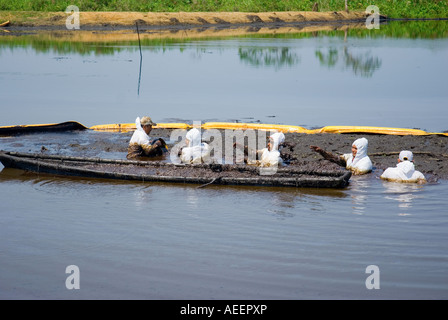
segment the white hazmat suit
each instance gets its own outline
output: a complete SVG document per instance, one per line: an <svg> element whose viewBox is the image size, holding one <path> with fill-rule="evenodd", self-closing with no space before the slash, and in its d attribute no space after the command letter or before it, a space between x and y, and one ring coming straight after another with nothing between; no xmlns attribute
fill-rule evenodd
<svg viewBox="0 0 448 320"><path fill-rule="evenodd" d="M209 146L207 143L201 142L201 133L197 128L193 128L187 132L186 137L188 143L186 147L182 148L182 152L180 158L183 163L211 163Z"/></svg>
<svg viewBox="0 0 448 320"><path fill-rule="evenodd" d="M147 145L150 146L151 144L150 138L143 129L141 125L140 118L141 117L137 117L136 120L136 129L133 134L129 143L130 144L137 144L141 146Z"/></svg>
<svg viewBox="0 0 448 320"><path fill-rule="evenodd" d="M391 167L386 169L381 176L382 179L390 181L399 182L408 182L413 183L426 181L426 179L422 173L418 171L416 171L413 162L413 155L411 151L404 151L400 152L399 159L400 160L396 167Z"/></svg>
<svg viewBox="0 0 448 320"><path fill-rule="evenodd" d="M365 138L360 138L355 140L352 145L357 147L357 152L354 158L352 153L345 154L342 156L346 162L346 168L352 171L356 174L363 174L372 171L372 163L370 159L367 154L368 144L368 140Z"/></svg>
<svg viewBox="0 0 448 320"><path fill-rule="evenodd" d="M281 157L280 156L279 145L284 142L285 138L284 134L281 132L277 132L273 134L270 137L271 151L267 148L262 149L259 151L261 154L260 161L260 165L263 166L275 166L282 165L283 161Z"/></svg>

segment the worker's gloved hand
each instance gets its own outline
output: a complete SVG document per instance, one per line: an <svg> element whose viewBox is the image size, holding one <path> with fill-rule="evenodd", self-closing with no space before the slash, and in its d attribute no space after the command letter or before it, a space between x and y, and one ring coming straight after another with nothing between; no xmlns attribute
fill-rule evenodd
<svg viewBox="0 0 448 320"><path fill-rule="evenodd" d="M168 148L165 141L161 138L157 138L159 139L155 139L152 143L153 146L163 148L161 149L168 150Z"/></svg>

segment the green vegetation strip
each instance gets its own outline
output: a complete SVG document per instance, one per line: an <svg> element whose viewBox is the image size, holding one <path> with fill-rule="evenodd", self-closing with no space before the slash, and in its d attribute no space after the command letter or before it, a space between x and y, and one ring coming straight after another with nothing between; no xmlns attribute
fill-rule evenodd
<svg viewBox="0 0 448 320"><path fill-rule="evenodd" d="M319 11L340 11L345 9L345 0L284 0L280 1L274 0L153 0L149 1L133 0L0 0L0 11L31 11L62 12L70 5L77 5L81 11L123 11L146 12L258 12L285 11L311 11L317 2ZM381 14L393 18L448 18L448 0L348 0L348 8L355 11L364 10L370 5L378 6Z"/></svg>

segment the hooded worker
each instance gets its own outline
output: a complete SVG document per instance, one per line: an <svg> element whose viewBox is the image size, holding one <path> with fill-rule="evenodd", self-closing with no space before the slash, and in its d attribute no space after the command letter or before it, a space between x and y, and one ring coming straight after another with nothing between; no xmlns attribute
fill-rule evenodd
<svg viewBox="0 0 448 320"><path fill-rule="evenodd" d="M186 147L182 148L180 158L183 163L210 163L210 151L208 143L201 142L201 133L197 128L193 128L187 132L186 137Z"/></svg>
<svg viewBox="0 0 448 320"><path fill-rule="evenodd" d="M352 153L345 154L342 156L346 162L346 168L359 174L363 174L372 171L372 163L370 159L367 154L368 142L367 138L359 138L353 142L352 147Z"/></svg>
<svg viewBox="0 0 448 320"><path fill-rule="evenodd" d="M158 125L152 121L150 117L146 117L139 118L141 117L136 117L136 129L133 134L129 142L127 158L130 159L134 159L140 157L151 157L158 156L163 154L163 149L166 149L166 142L162 139L157 139L151 142L149 135L152 130L153 126Z"/></svg>
<svg viewBox="0 0 448 320"><path fill-rule="evenodd" d="M259 165L265 167L269 167L281 165L284 163L280 155L280 146L285 140L285 135L281 132L276 132L270 136L267 148L262 149L257 152L260 160Z"/></svg>
<svg viewBox="0 0 448 320"><path fill-rule="evenodd" d="M310 146L311 149L319 153L326 159L333 162L345 167L357 175L368 173L372 171L372 163L370 159L367 154L368 144L368 140L365 138L359 138L352 143L352 152L338 156L332 154L316 146Z"/></svg>
<svg viewBox="0 0 448 320"><path fill-rule="evenodd" d="M276 132L270 136L269 141L269 142L272 146L272 150L280 151L281 147L281 145L285 140L285 135L281 132Z"/></svg>
<svg viewBox="0 0 448 320"><path fill-rule="evenodd" d="M404 150L400 152L398 160L398 164L394 167L387 168L379 178L390 181L399 182L422 183L426 182L426 179L422 173L416 170L413 161L413 153L410 151Z"/></svg>

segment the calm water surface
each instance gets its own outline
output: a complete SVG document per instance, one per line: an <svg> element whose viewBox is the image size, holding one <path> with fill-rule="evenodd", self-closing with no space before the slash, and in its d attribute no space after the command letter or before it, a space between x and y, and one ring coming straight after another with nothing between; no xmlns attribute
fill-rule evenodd
<svg viewBox="0 0 448 320"><path fill-rule="evenodd" d="M448 215L446 208L447 181L419 186L381 182L375 174L352 178L350 187L340 190L227 187L210 186L198 189L193 185L153 184L53 177L4 168L0 164L0 299L448 299ZM235 121L291 124L310 127L329 125L366 125L420 128L432 131L446 131L446 84L448 41L447 37L357 36L350 33L345 41L343 33L320 33L316 36L260 37L239 37L154 44L144 41L142 70L139 87L139 51L135 44L107 45L108 54L98 54L98 44L89 44L93 51L62 50L51 44L44 50L37 48L30 39L19 45L0 39L0 87L2 99L0 125L47 123L75 120L87 125L133 122L136 116L148 114L156 121ZM100 138L109 145L127 143L129 136L121 134L73 132L71 133L0 137L0 149L15 151L39 151L43 144L52 152L75 155L73 146L84 146L88 155L123 159L124 154L115 149L101 150L92 141ZM80 268L80 290L67 290L65 268L74 264ZM380 289L366 289L368 265L377 265L380 271ZM446 25L437 27L446 33Z"/></svg>
<svg viewBox="0 0 448 320"><path fill-rule="evenodd" d="M210 186L202 189L187 185L128 183L37 176L6 168L0 175L2 204L1 225L1 298L49 299L128 299L406 299L446 299L448 290L446 268L447 263L448 221L444 199L439 195L448 193L448 183L422 186L387 184L370 177L355 178L346 190L275 189ZM65 268L69 265L78 265L81 276L81 290L65 289ZM369 264L378 266L381 273L380 290L366 290L366 268Z"/></svg>
<svg viewBox="0 0 448 320"><path fill-rule="evenodd" d="M310 128L331 125L359 125L416 128L437 132L448 130L445 119L441 115L446 113L447 94L445 76L448 72L448 25L444 20L435 25L424 24L398 25L399 34L391 25L364 35L351 31L346 38L343 32L312 34L308 33L258 37L237 37L207 40L143 42L141 72L138 43L80 43L41 41L30 36L21 41L17 37L0 39L0 80L3 105L7 107L0 118L0 125L50 123L74 120L89 126L108 123L125 123L134 122L136 115L148 114L158 122L185 121L230 121L276 123L303 126Z"/></svg>

